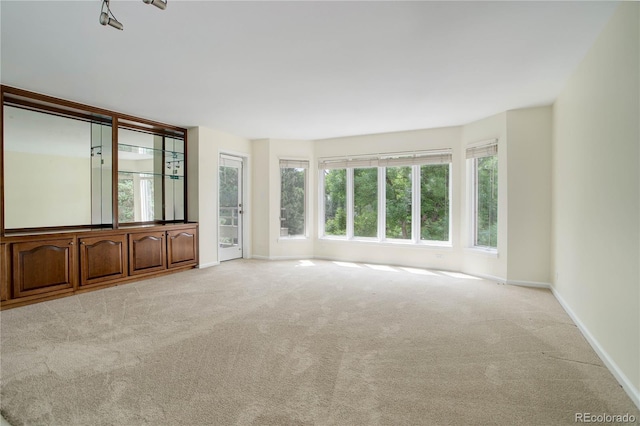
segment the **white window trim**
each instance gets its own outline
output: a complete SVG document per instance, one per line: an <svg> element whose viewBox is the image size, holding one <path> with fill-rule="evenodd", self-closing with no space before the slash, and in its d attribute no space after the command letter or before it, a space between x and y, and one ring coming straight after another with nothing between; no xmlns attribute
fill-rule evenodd
<svg viewBox="0 0 640 426"><path fill-rule="evenodd" d="M411 164L412 170L412 222L410 239L402 239L386 238L386 166L378 165L378 157L357 157L357 167L350 166L349 162L353 160L355 165L356 158L330 160L324 159L319 160L318 175L318 239L324 240L366 242L379 244L406 245L439 248L449 248L453 246L453 240L452 213L453 209L452 196L453 185L452 162L450 150L440 150L438 151L428 151L435 155L449 155L450 161L446 163L449 167L449 177L448 194L449 198L448 213L449 221L448 240L444 241L436 240L422 240L420 234L421 223L420 218L421 200L420 167L431 163ZM378 174L378 237L358 237L354 235L354 168L361 168L371 168L377 166ZM329 169L346 169L346 195L347 223L345 236L325 235L325 191L324 168L325 164L330 164ZM363 161L371 161L370 165L361 165ZM384 163L386 157L382 156L380 162Z"/></svg>
<svg viewBox="0 0 640 426"><path fill-rule="evenodd" d="M498 257L499 250L498 245L499 238L496 241L496 247L476 245L477 239L477 159L483 157L478 157L466 158L467 154L465 151L467 177L468 187L467 198L469 209L467 209L467 223L469 224L468 247L464 248L467 252L486 255L490 257ZM498 139L491 139L469 144L466 150L494 146L498 147ZM496 152L496 156L499 154Z"/></svg>

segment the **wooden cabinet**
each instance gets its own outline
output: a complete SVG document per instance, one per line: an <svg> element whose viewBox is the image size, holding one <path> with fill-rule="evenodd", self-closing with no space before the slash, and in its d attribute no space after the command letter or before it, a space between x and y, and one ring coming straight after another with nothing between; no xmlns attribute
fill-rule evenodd
<svg viewBox="0 0 640 426"><path fill-rule="evenodd" d="M167 268L166 256L165 231L153 231L155 232L133 233L129 235L129 275L135 275L144 274L163 270Z"/></svg>
<svg viewBox="0 0 640 426"><path fill-rule="evenodd" d="M73 238L60 238L60 239L19 243L13 244L12 269L13 297L22 297L74 288L76 283L76 252Z"/></svg>
<svg viewBox="0 0 640 426"><path fill-rule="evenodd" d="M127 250L126 235L109 235L111 236L83 237L79 239L81 272L81 278L80 285L84 286L124 278L127 273Z"/></svg>
<svg viewBox="0 0 640 426"><path fill-rule="evenodd" d="M174 268L189 265L195 265L197 262L197 234L195 226L194 228L167 231L167 246L168 268Z"/></svg>
<svg viewBox="0 0 640 426"><path fill-rule="evenodd" d="M89 230L83 229L55 234L24 234L0 237L0 308L13 307L134 281L141 278L169 273L196 267L198 262L198 225L193 223L123 228L116 230Z"/></svg>

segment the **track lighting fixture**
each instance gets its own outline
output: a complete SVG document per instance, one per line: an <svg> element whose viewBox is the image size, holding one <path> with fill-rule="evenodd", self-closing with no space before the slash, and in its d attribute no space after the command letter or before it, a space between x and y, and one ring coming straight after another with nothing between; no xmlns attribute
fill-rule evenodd
<svg viewBox="0 0 640 426"><path fill-rule="evenodd" d="M105 26L108 25L119 30L123 30L123 25L115 17L111 11L109 7L109 0L103 0L101 13L99 19L100 24Z"/></svg>
<svg viewBox="0 0 640 426"><path fill-rule="evenodd" d="M105 26L108 25L113 27L119 30L123 30L123 25L115 17L111 11L109 5L110 0L102 0L102 7L99 19L100 24ZM151 4L162 10L165 10L167 6L167 0L143 0L143 2L147 4Z"/></svg>
<svg viewBox="0 0 640 426"><path fill-rule="evenodd" d="M165 0L142 0L143 2L147 4L151 4L157 7L162 10L165 10L167 6L167 1Z"/></svg>

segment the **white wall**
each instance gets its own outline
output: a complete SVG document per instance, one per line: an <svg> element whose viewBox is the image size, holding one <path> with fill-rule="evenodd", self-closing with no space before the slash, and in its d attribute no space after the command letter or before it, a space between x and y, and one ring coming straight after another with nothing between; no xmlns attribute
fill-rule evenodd
<svg viewBox="0 0 640 426"><path fill-rule="evenodd" d="M552 240L554 291L624 383L626 389L640 406L640 369L640 209L639 96L640 5L635 2L623 2L566 85L553 107L553 236Z"/></svg>
<svg viewBox="0 0 640 426"><path fill-rule="evenodd" d="M544 107L507 111L507 137L508 141L507 158L508 227L507 242L508 251L507 270L507 280L514 283L550 285L551 279L550 275L551 223L551 152L552 130L552 107Z"/></svg>
<svg viewBox="0 0 640 426"><path fill-rule="evenodd" d="M252 223L253 232L252 239L252 253L254 257L265 258L269 258L270 254L270 249L271 231L269 224L271 221L269 216L271 211L270 204L277 201L272 199L270 192L270 174L269 147L270 141L266 139L262 140L256 140L252 142L252 155L255 160L253 163L252 178L253 210Z"/></svg>
<svg viewBox="0 0 640 426"><path fill-rule="evenodd" d="M225 153L237 155L248 159L244 166L251 171L251 144L249 140L226 133L202 127L188 129L187 142L188 169L187 180L189 198L188 203L188 220L199 222L199 261L200 267L212 266L219 263L218 250L218 165L220 153ZM252 212L251 205L245 205L246 211L244 221L245 225L244 232L246 236L251 236L252 232L251 223ZM250 238L246 238L245 243L246 256L250 256L251 245ZM251 186L248 186L244 196L247 201L251 199ZM250 172L248 176L250 182Z"/></svg>

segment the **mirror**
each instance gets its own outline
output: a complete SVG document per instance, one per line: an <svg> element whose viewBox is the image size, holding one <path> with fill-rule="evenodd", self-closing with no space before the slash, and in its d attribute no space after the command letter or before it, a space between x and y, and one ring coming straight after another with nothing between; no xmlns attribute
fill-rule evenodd
<svg viewBox="0 0 640 426"><path fill-rule="evenodd" d="M119 223L184 220L184 140L151 133L143 131L119 128L118 133L118 219Z"/></svg>
<svg viewBox="0 0 640 426"><path fill-rule="evenodd" d="M5 228L12 229L67 226L111 224L111 126L104 124L11 106L4 105L4 188Z"/></svg>

